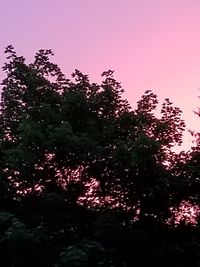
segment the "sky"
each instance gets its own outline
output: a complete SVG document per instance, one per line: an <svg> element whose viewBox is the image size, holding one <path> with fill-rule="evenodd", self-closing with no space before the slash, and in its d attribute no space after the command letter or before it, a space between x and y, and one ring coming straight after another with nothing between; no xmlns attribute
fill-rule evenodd
<svg viewBox="0 0 200 267"><path fill-rule="evenodd" d="M160 103L166 98L170 98L172 102L183 110L183 116L189 129L193 129L200 132L200 119L193 114L200 104L198 98L200 92L200 0L56 0L0 0L0 68L5 61L4 50L5 46L12 44L19 55L25 56L28 61L32 60L35 53L41 48L54 50L55 55L54 60L68 77L76 68L85 74L90 74L91 81L100 81L100 76L103 71L110 69L115 70L115 76L117 80L122 82L125 92L124 96L134 108L145 90L150 89L158 95ZM185 133L183 149L188 149L191 145L191 136ZM0 80L4 76L0 70Z"/></svg>

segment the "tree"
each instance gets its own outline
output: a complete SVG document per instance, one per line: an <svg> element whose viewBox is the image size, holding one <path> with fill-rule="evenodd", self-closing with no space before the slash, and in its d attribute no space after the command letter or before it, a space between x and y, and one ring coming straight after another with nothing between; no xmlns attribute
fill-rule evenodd
<svg viewBox="0 0 200 267"><path fill-rule="evenodd" d="M37 257L37 261L32 260L33 264L40 266L101 266L131 266L134 260L129 246L133 246L139 255L143 253L154 262L165 262L165 253L173 243L175 250L171 254L178 253L175 248L177 244L171 241L171 229L167 225L172 206L184 199L182 189L177 182L184 172L186 156L183 161L170 151L173 146L182 142L182 135L185 125L181 117L181 110L173 106L167 98L162 105L160 119L154 115L158 103L157 96L147 89L134 111L122 96L123 89L120 83L115 80L113 70L102 73L102 84L91 83L88 75L84 75L78 69L73 73L71 79L66 78L58 66L50 61L52 50L39 50L33 63L27 64L24 57L18 57L12 46L7 46L6 51L8 61L3 68L7 76L3 82L1 105L0 137L1 157L1 207L3 224L1 247L5 247L7 255L16 247L17 255L11 254L10 266L27 266L28 261ZM18 249L19 243L28 248L27 258L24 258L23 251ZM96 253L101 253L103 260L95 257ZM134 253L137 264L140 266L139 260ZM187 184L187 176L182 179ZM170 237L165 243L168 233ZM156 247L158 242L161 248ZM76 264L79 257L79 265ZM44 251L43 256L40 250Z"/></svg>

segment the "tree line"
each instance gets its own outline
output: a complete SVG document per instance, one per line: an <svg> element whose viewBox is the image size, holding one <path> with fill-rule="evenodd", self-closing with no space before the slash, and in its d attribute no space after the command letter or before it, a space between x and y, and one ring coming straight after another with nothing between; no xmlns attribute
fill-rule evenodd
<svg viewBox="0 0 200 267"><path fill-rule="evenodd" d="M162 104L159 118L155 113L158 103L157 95L148 90L144 93L134 110L122 95L124 91L120 83L115 80L113 70L102 72L102 82L99 84L90 82L89 76L75 70L70 79L65 76L57 64L51 62L52 50L38 50L32 63L26 63L25 58L17 55L13 47L8 45L5 50L7 61L3 68L6 76L2 83L0 123L0 261L3 267L13 267L38 266L45 267L102 266L106 267L157 266L200 266L200 255L199 234L200 224L198 208L200 204L200 133L192 133L196 141L189 151L177 154L171 150L176 145L181 145L185 124L181 116L182 111L173 105L167 97ZM193 217L187 215L187 209L193 212Z"/></svg>

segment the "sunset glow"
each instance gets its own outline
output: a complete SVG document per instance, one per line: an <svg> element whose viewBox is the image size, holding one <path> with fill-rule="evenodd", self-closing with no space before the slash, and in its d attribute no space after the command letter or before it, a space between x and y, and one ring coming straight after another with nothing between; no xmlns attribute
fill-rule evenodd
<svg viewBox="0 0 200 267"><path fill-rule="evenodd" d="M100 75L104 70L111 69L115 70L117 80L122 81L126 96L133 107L146 89L151 89L158 95L161 102L165 97L169 97L173 102L183 110L188 129L200 130L199 120L192 112L197 109L200 84L200 2L196 0L172 0L164 1L154 0L150 1L144 0L128 0L124 1L116 0L66 0L60 0L57 4L51 0L43 0L27 1L23 0L9 1L2 0L0 5L1 9L0 23L5 26L0 29L1 38L0 42L1 52L1 67L5 61L3 53L5 45L12 44L19 54L23 54L29 60L39 48L51 48L55 54L55 60L69 77L76 67L84 73L89 74L92 80L99 81ZM189 148L191 144L191 135L186 134L183 149ZM1 72L0 78L4 77Z"/></svg>

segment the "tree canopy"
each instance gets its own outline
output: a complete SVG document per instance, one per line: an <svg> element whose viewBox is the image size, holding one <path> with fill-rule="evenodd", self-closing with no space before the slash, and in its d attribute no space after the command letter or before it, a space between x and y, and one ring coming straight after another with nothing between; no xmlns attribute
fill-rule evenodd
<svg viewBox="0 0 200 267"><path fill-rule="evenodd" d="M147 90L138 102L136 109L132 109L127 100L123 98L123 89L120 83L115 80L113 71L109 70L102 73L102 82L98 84L90 81L89 77L76 69L70 78L66 77L57 64L51 62L52 50L40 50L36 53L33 63L26 63L25 58L17 55L12 46L8 46L5 51L8 60L3 69L7 76L2 82L0 125L0 251L0 259L3 267L41 266L46 267L89 266L199 266L200 262L198 236L199 238L199 225L198 206L200 201L199 192L200 162L199 137L198 133L193 133L196 137L196 143L190 151L177 154L172 151L173 146L182 144L182 136L185 129L185 123L181 117L182 111L167 98L163 102L159 116L154 115L158 105L158 98L151 90ZM184 211L179 212L184 204L195 213L194 220L184 217Z"/></svg>

